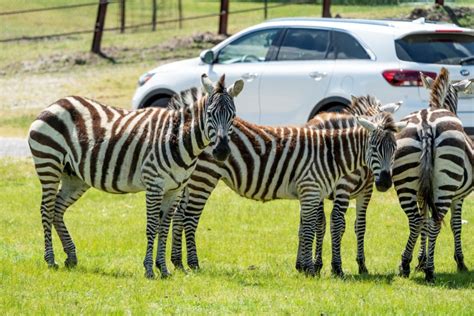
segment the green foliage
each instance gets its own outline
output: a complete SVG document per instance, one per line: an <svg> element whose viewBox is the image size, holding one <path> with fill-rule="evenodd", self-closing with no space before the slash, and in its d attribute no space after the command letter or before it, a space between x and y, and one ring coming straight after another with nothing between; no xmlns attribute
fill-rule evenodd
<svg viewBox="0 0 474 316"><path fill-rule="evenodd" d="M197 234L198 249L201 261L201 271L184 273L176 270L170 279L149 281L144 278L142 263L145 247L145 194L115 195L90 190L66 214L66 221L78 248L79 266L70 271L62 265L65 258L59 239L54 235L54 245L60 268L56 271L48 270L43 260L43 237L39 209L40 194L39 185L30 160L13 161L2 159L0 163L0 210L0 313L5 314L130 314L270 314L402 314L471 314L473 302L473 272L458 274L454 268L452 235L448 226L444 227L438 240L436 258L437 282L433 286L424 284L422 273L413 273L409 279L399 278L396 273L401 251L408 235L406 218L398 205L394 192L376 194L369 207L366 240L366 257L370 275L358 276L355 260L356 246L353 228L354 208L348 208L347 226L342 245L343 264L348 278L343 280L330 277L330 241L328 227L324 245L324 265L321 278L306 277L296 272L294 266L297 242L298 206L297 201L280 201L260 203L240 198L222 184L214 192L203 214ZM473 234L474 213L468 211L474 207L474 199L472 195L465 201L463 218L470 222L463 226L463 239L466 261L471 269L474 263Z"/></svg>

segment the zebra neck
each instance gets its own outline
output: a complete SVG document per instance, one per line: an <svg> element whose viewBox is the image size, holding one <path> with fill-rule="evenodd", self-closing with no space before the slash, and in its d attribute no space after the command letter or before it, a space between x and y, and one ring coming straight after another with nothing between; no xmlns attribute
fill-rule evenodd
<svg viewBox="0 0 474 316"><path fill-rule="evenodd" d="M324 134L324 141L326 145L328 158L334 161L335 167L334 173L337 177L341 177L351 173L357 169L367 165L366 160L366 153L368 133L364 128L358 127L353 128L328 130Z"/></svg>
<svg viewBox="0 0 474 316"><path fill-rule="evenodd" d="M205 102L201 102L197 101L187 109L182 109L176 113L180 122L178 137L183 140L181 142L188 153L190 159L194 159L208 146L210 142L206 128L207 114L205 107Z"/></svg>

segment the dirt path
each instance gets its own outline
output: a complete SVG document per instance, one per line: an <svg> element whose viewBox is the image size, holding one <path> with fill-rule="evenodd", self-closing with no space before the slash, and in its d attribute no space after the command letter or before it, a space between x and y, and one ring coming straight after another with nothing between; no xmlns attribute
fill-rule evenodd
<svg viewBox="0 0 474 316"><path fill-rule="evenodd" d="M31 156L31 154L26 139L18 138L14 138L0 137L0 157L7 157L22 158Z"/></svg>

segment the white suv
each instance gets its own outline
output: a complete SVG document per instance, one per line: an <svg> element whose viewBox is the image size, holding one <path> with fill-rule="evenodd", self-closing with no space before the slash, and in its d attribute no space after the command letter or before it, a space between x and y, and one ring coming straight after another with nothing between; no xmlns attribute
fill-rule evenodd
<svg viewBox="0 0 474 316"><path fill-rule="evenodd" d="M374 95L384 103L399 101L405 102L397 114L397 119L428 105L428 92L422 86L419 76L420 71L432 77L444 66L448 69L452 80L474 79L474 30L458 27L454 25L426 23L422 18L411 22L341 19L288 18L271 20L246 29L232 36L211 49L203 51L200 57L176 62L160 66L142 75L139 80L139 86L133 98L133 107L164 106L172 95L199 84L200 75L205 72L214 80L224 73L228 83L240 78L245 80L244 90L235 101L239 116L254 123L273 125L301 124L320 111L336 111L348 105L352 95ZM460 94L458 106L459 115L469 133L474 135L474 90L471 84L471 90Z"/></svg>

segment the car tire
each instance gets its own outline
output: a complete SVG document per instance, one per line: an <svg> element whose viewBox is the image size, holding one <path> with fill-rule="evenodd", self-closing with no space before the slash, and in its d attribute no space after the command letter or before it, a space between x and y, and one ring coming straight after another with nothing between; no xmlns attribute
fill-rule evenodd
<svg viewBox="0 0 474 316"><path fill-rule="evenodd" d="M172 97L166 96L162 96L158 98L157 98L150 102L144 107L157 107L166 108L171 98Z"/></svg>
<svg viewBox="0 0 474 316"><path fill-rule="evenodd" d="M342 112L346 107L345 105L340 103L335 103L337 104L330 104L327 106L322 110L319 112Z"/></svg>

